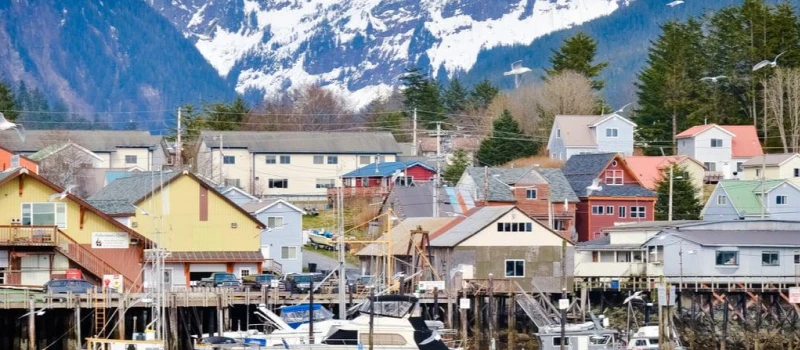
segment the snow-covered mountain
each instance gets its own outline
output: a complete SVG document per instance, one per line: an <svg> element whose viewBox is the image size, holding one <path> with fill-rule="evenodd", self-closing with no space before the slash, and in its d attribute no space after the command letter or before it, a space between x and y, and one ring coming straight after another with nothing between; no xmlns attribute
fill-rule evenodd
<svg viewBox="0 0 800 350"><path fill-rule="evenodd" d="M608 15L633 0L300 0L144 0L174 24L197 48L224 78L235 84L237 91L251 98L274 95L296 86L315 83L329 87L347 96L357 105L366 104L378 94L387 92L398 83L397 78L407 66L413 65L430 69L431 74L438 76L468 70L476 64L479 52L500 46L528 45L538 37Z"/></svg>

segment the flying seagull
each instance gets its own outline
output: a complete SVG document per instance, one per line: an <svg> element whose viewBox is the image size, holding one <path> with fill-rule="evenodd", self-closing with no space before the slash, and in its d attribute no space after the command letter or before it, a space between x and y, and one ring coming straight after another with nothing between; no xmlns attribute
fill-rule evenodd
<svg viewBox="0 0 800 350"><path fill-rule="evenodd" d="M57 200L62 200L66 198L69 193L73 188L77 187L77 185L68 185L62 192L51 195L48 200L49 202L53 202Z"/></svg>
<svg viewBox="0 0 800 350"><path fill-rule="evenodd" d="M667 4L667 6L672 7L674 7L682 4L685 2L682 0L675 0L677 1L673 1Z"/></svg>
<svg viewBox="0 0 800 350"><path fill-rule="evenodd" d="M20 124L16 124L8 121L2 112L0 112L0 131L2 131L14 129L17 133L22 142L26 142L25 141L24 127Z"/></svg>
<svg viewBox="0 0 800 350"><path fill-rule="evenodd" d="M615 114L619 114L624 112L625 108L626 108L632 104L633 103L629 103L625 105L613 113Z"/></svg>
<svg viewBox="0 0 800 350"><path fill-rule="evenodd" d="M632 301L634 300L638 300L642 301L644 299L641 297L642 291L635 291L633 295L629 296L624 300L623 304L627 304Z"/></svg>
<svg viewBox="0 0 800 350"><path fill-rule="evenodd" d="M592 184L586 188L588 191L590 193L594 191L602 191L602 187L600 184L600 180L599 178L595 178L594 180L593 178Z"/></svg>
<svg viewBox="0 0 800 350"><path fill-rule="evenodd" d="M519 60L512 63L511 66L511 70L507 72L504 72L504 76L508 76L513 75L515 79L515 88L519 86L521 80L520 76L525 73L533 71L529 68L521 66L523 61Z"/></svg>
<svg viewBox="0 0 800 350"><path fill-rule="evenodd" d="M774 61L764 60L755 65L752 70L756 71L766 66L776 67L778 58L786 52L786 51L779 53L773 60Z"/></svg>
<svg viewBox="0 0 800 350"><path fill-rule="evenodd" d="M710 76L701 78L700 81L710 81L713 83L717 83L720 79L724 79L728 77L727 76L721 75L712 77Z"/></svg>

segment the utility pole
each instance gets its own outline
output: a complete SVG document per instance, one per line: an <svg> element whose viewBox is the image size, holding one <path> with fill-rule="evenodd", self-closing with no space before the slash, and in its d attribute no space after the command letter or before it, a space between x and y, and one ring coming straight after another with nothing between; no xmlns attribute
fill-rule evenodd
<svg viewBox="0 0 800 350"><path fill-rule="evenodd" d="M765 199L765 170L766 154L762 150L762 155L761 174L760 179L761 195L760 202L761 200L760 211L760 218L763 220L765 217L765 211L767 203ZM766 144L766 138L765 141Z"/></svg>
<svg viewBox="0 0 800 350"><path fill-rule="evenodd" d="M224 159L223 150L223 135L219 134L220 145L219 146L220 157L219 176L220 180L219 181L219 186L223 186L224 185L223 172Z"/></svg>
<svg viewBox="0 0 800 350"><path fill-rule="evenodd" d="M417 132L417 111L416 106L413 110L413 114L412 131L413 129L412 142L413 146L412 151L414 156L418 156Z"/></svg>
<svg viewBox="0 0 800 350"><path fill-rule="evenodd" d="M669 178L668 211L668 221L672 221L673 219L673 173L674 165L670 164L669 174Z"/></svg>
<svg viewBox="0 0 800 350"><path fill-rule="evenodd" d="M338 209L337 216L337 223L339 234L338 251L339 249L339 274L338 278L339 298L339 320L346 320L346 302L344 297L345 289L345 252L344 234L343 215L343 190L341 182L337 188L337 204Z"/></svg>
<svg viewBox="0 0 800 350"><path fill-rule="evenodd" d="M175 148L175 152L176 156L175 163L178 169L182 168L182 114L181 116L182 110L179 106L177 116L177 136Z"/></svg>
<svg viewBox="0 0 800 350"><path fill-rule="evenodd" d="M433 186L433 217L439 217L439 194L440 172L441 143L441 122L436 122L436 173L432 182Z"/></svg>

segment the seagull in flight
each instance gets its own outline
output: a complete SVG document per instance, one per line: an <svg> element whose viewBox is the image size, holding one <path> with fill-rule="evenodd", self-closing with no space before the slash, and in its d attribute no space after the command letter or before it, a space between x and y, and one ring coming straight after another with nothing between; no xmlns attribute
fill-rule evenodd
<svg viewBox="0 0 800 350"><path fill-rule="evenodd" d="M638 300L643 301L643 298L641 297L642 291L635 291L633 295L629 296L624 300L623 304L627 304L632 301L634 300Z"/></svg>
<svg viewBox="0 0 800 350"><path fill-rule="evenodd" d="M700 81L709 81L713 83L717 83L719 80L727 78L727 76L721 75L712 77L710 76L701 78Z"/></svg>
<svg viewBox="0 0 800 350"><path fill-rule="evenodd" d="M625 108L626 108L632 104L633 103L628 103L619 109L614 112L614 114L620 114L624 112Z"/></svg>
<svg viewBox="0 0 800 350"><path fill-rule="evenodd" d="M593 178L592 184L586 188L589 192L589 194L594 191L602 191L602 187L600 184L600 180L599 178L595 178L594 180Z"/></svg>
<svg viewBox="0 0 800 350"><path fill-rule="evenodd" d="M57 200L64 200L73 188L77 187L77 185L68 185L62 192L51 195L48 200L49 202L53 202Z"/></svg>
<svg viewBox="0 0 800 350"><path fill-rule="evenodd" d="M685 2L682 0L677 0L666 4L668 5L666 6L673 7L683 4Z"/></svg>
<svg viewBox="0 0 800 350"><path fill-rule="evenodd" d="M526 67L522 66L522 60L518 60L511 64L511 70L507 72L504 72L504 76L508 76L513 75L515 79L515 87L519 87L520 81L520 75L533 71L531 69Z"/></svg>
<svg viewBox="0 0 800 350"><path fill-rule="evenodd" d="M25 133L24 127L20 124L12 123L7 120L2 112L0 112L0 131L9 130L14 129L17 133L22 142L25 142L25 136L24 131Z"/></svg>
<svg viewBox="0 0 800 350"><path fill-rule="evenodd" d="M776 67L778 58L783 55L786 51L783 51L775 57L773 61L765 60L762 61L755 65L752 70L755 71L767 66Z"/></svg>

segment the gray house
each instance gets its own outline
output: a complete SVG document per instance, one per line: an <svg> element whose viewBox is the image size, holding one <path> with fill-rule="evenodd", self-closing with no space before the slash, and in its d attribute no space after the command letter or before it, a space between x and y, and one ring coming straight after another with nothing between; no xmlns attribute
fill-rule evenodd
<svg viewBox="0 0 800 350"><path fill-rule="evenodd" d="M800 204L800 187L788 180L768 180L764 181L754 180L722 180L716 186L701 213L705 221L741 220L762 219L762 209L764 218L776 220L795 220L797 216L797 209ZM765 198L762 202L762 193Z"/></svg>
<svg viewBox="0 0 800 350"><path fill-rule="evenodd" d="M281 274L302 272L303 260L302 254L303 240L303 217L306 213L301 209L282 199L272 199L270 200L257 200L242 204L241 207L264 224L266 228L261 232L261 251L266 260L263 266L264 271L280 272Z"/></svg>
<svg viewBox="0 0 800 350"><path fill-rule="evenodd" d="M220 193L229 199L236 204L240 206L246 203L252 202L257 200L258 198L235 186L226 186L220 190Z"/></svg>
<svg viewBox="0 0 800 350"><path fill-rule="evenodd" d="M798 266L800 268L800 222L784 221L756 220L744 221L719 222L666 229L643 244L652 258L650 262L659 264L662 269L661 273L671 282L689 284L716 282L762 284L797 283Z"/></svg>
<svg viewBox="0 0 800 350"><path fill-rule="evenodd" d="M633 154L633 146L635 123L615 113L603 115L559 115L555 117L547 147L551 159L567 160L573 155L583 153L602 153L606 152L619 153L629 156Z"/></svg>

